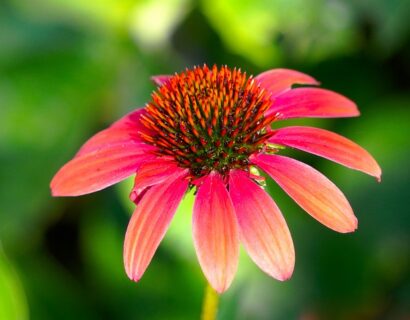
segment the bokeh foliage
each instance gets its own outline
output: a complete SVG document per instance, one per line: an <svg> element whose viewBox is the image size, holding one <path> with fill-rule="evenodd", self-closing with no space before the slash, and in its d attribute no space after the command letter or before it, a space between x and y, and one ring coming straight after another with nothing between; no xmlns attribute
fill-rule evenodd
<svg viewBox="0 0 410 320"><path fill-rule="evenodd" d="M262 0L217 1L163 0L117 1L5 0L0 5L0 319L193 319L199 317L204 280L195 257L191 239L190 214L193 195L187 197L143 279L137 285L126 278L122 264L122 242L128 220L133 208L127 197L133 179L99 193L78 198L55 199L50 196L48 184L55 171L69 159L88 137L132 109L143 106L154 87L149 80L149 75L171 73L196 64L226 64L239 67L253 74L275 67L288 67L307 72L321 81L324 87L343 93L358 103L363 116L356 119L293 121L299 124L315 125L336 131L363 145L376 157L383 169L383 181L379 185L371 178L321 159L298 152L289 152L296 157L313 165L326 174L347 194L359 219L359 230L354 234L340 235L325 229L302 211L271 181L267 188L285 215L293 236L297 253L297 264L292 280L281 283L267 277L242 254L238 275L231 289L222 298L219 319L404 319L410 316L409 233L410 80L410 4L405 0L342 1Z"/></svg>

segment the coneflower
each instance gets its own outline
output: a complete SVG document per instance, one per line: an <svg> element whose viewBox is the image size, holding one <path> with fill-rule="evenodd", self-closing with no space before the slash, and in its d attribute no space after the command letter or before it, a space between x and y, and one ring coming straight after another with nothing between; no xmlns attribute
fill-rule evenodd
<svg viewBox="0 0 410 320"><path fill-rule="evenodd" d="M272 129L271 124L291 118L314 117L350 117L360 115L356 105L348 99L334 92L314 87L291 88L293 84L319 85L316 80L300 72L284 69L274 69L263 73L254 78L237 69L209 67L205 65L171 76L152 77L158 86L145 108L134 111L88 140L72 160L62 167L50 184L53 196L77 196L97 191L120 181L135 173L135 182L130 197L137 205L126 232L124 248L125 269L131 279L138 281L146 270L174 215L180 202L189 189L196 189L196 195L193 213L193 237L198 259L205 276L216 291L223 292L230 286L237 269L239 246L241 241L252 259L264 272L279 280L286 280L292 275L295 258L293 242L285 220L275 202L262 188L259 168L269 175L309 214L327 227L339 232L353 232L357 227L357 220L343 193L329 180L315 169L299 161L277 154L285 147L295 148L324 157L353 169L362 171L380 180L381 170L376 162L367 151L346 138L322 129L301 126Z"/></svg>

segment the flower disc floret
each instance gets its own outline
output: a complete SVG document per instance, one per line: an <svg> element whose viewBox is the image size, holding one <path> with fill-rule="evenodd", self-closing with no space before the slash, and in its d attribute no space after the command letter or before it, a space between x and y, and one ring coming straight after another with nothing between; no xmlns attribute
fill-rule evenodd
<svg viewBox="0 0 410 320"><path fill-rule="evenodd" d="M146 111L141 120L148 130L141 134L146 143L156 146L158 155L164 155L173 157L181 168L189 168L191 175L195 177L201 177L212 171L217 171L223 175L227 174L230 169L245 169L249 164L250 155L261 150L265 141L271 136L267 127L273 120L274 116L266 117L264 114L271 104L270 97L267 91L263 90L254 79L238 69L232 70L225 66L218 69L215 65L211 70L205 65L175 75L169 79L152 94L152 101L147 104Z"/></svg>

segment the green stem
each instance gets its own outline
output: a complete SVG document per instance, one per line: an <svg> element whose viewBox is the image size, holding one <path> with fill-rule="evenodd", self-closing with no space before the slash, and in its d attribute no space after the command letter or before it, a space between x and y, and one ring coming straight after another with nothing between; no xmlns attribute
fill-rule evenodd
<svg viewBox="0 0 410 320"><path fill-rule="evenodd" d="M201 320L215 320L217 315L219 296L218 294L208 283L205 289L202 309Z"/></svg>

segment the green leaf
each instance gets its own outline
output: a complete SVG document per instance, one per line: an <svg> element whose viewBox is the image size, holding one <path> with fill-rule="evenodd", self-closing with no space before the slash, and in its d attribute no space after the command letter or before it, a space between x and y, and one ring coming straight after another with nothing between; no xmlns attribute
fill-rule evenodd
<svg viewBox="0 0 410 320"><path fill-rule="evenodd" d="M0 246L0 319L21 320L28 319L28 308L24 290L21 284L17 274L11 263L7 259L3 251Z"/></svg>

